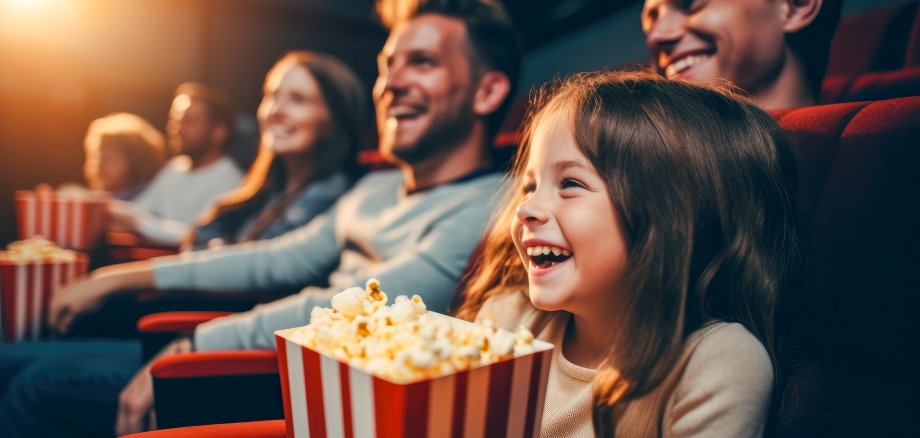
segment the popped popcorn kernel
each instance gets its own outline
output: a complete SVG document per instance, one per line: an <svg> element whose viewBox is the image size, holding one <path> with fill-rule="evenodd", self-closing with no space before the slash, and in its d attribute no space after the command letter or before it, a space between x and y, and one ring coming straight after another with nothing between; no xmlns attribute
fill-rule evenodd
<svg viewBox="0 0 920 438"><path fill-rule="evenodd" d="M332 297L332 308L314 307L311 312L310 324L293 331L291 340L356 367L368 370L373 374L395 381L409 381L432 378L513 357L534 352L533 335L525 328L521 327L514 333L497 329L493 321L488 319L475 324L463 324L427 311L427 307L420 295L398 295L391 305L387 305L388 298L376 279L367 280L365 288L349 288Z"/></svg>
<svg viewBox="0 0 920 438"><path fill-rule="evenodd" d="M0 251L0 258L13 262L20 263L49 262L63 262L68 263L75 262L77 258L77 253L73 251L62 248L42 236L34 236L34 237L9 243L6 251Z"/></svg>

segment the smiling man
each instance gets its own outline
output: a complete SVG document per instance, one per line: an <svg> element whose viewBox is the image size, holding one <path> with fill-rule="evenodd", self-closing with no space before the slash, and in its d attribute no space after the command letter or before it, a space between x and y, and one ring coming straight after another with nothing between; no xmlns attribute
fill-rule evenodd
<svg viewBox="0 0 920 438"><path fill-rule="evenodd" d="M648 46L661 73L670 78L707 82L719 79L728 80L748 92L760 106L768 109L789 108L815 104L819 100L821 83L825 73L830 42L840 14L842 0L646 0L642 14L642 24Z"/></svg>
<svg viewBox="0 0 920 438"><path fill-rule="evenodd" d="M363 286L368 278L378 278L388 291L420 294L431 310L445 311L469 257L490 218L495 194L501 191L503 176L490 164L490 141L500 124L519 71L520 48L506 11L499 3L490 0L424 1L413 16L396 25L380 55L380 70L374 93L382 154L400 169L369 174L339 200L330 212L299 229L275 239L100 269L55 296L50 317L52 324L65 331L73 316L95 306L102 298L117 291L136 288L265 289L295 285L306 286L299 294L199 326L191 337L170 344L163 355L190 350L274 349L274 330L306 324L313 306L328 306L333 294L349 287ZM141 368L136 346L113 353L86 343L80 347L81 356L35 363L16 375L0 405L0 436L96 435L110 431L114 423L119 434L142 429L153 402L149 367Z"/></svg>

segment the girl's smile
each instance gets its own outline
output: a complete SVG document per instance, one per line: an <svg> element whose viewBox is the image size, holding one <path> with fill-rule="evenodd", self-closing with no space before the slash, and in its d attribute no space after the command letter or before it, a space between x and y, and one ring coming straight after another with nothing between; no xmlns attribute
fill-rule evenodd
<svg viewBox="0 0 920 438"><path fill-rule="evenodd" d="M530 262L529 270L535 276L540 276L545 275L571 260L573 255L570 249L544 241L535 239L529 239L522 242Z"/></svg>

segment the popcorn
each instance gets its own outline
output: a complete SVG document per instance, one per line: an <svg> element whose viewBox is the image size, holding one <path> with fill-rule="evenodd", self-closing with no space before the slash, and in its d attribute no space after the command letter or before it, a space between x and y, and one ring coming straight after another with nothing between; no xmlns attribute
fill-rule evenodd
<svg viewBox="0 0 920 438"><path fill-rule="evenodd" d="M497 329L492 320L487 319L477 324L457 324L440 315L428 313L427 308L420 296L397 295L392 305L387 305L388 295L380 289L380 282L371 278L364 289L353 287L336 294L331 301L332 308L316 307L311 311L310 325L293 330L291 337L293 341L347 363L352 366L366 369L373 374L395 381L405 382L432 378L534 352L534 335L522 326L514 333Z"/></svg>
<svg viewBox="0 0 920 438"><path fill-rule="evenodd" d="M41 236L37 236L28 239L12 242L7 246L7 252L0 251L0 258L14 262L22 263L37 262L74 262L77 258L76 252L60 248L59 246Z"/></svg>

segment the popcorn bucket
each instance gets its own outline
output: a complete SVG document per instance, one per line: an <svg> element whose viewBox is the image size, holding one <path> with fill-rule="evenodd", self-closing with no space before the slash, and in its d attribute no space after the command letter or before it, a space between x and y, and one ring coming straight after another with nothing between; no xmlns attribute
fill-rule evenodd
<svg viewBox="0 0 920 438"><path fill-rule="evenodd" d="M534 353L507 359L445 376L399 384L379 377L294 342L291 335L298 328L276 331L279 365L288 437L482 437L538 437L553 345L537 340L533 341ZM436 316L451 319L456 324L471 324L442 315Z"/></svg>
<svg viewBox="0 0 920 438"><path fill-rule="evenodd" d="M81 250L91 250L99 240L107 225L108 219L108 198L97 196L61 196L51 192L41 192L21 190L15 192L19 238L26 239L36 236L42 236L66 248Z"/></svg>
<svg viewBox="0 0 920 438"><path fill-rule="evenodd" d="M76 261L21 261L10 258L0 251L0 331L5 342L17 342L25 340L37 340L42 336L45 328L46 311L51 295L55 290L84 275L88 267L88 257L84 254L77 254Z"/></svg>

